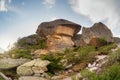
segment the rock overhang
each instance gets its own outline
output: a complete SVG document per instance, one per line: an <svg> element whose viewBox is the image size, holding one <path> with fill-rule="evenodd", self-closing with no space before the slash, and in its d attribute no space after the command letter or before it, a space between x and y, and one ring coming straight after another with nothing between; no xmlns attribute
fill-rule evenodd
<svg viewBox="0 0 120 80"><path fill-rule="evenodd" d="M48 22L44 22L39 25L37 31L36 32L38 35L46 37L48 35L60 34L60 35L64 34L62 35L68 35L73 36L79 32L81 28L81 26L80 25L67 20L62 19L58 19L53 21ZM70 30L66 30L68 31L72 30L71 31L73 30L72 34L70 34L66 32L65 33L65 28ZM56 31L58 31L57 29L59 29L58 27L60 27L60 25L63 29L62 28L60 32L60 29L59 31L59 33L56 33Z"/></svg>

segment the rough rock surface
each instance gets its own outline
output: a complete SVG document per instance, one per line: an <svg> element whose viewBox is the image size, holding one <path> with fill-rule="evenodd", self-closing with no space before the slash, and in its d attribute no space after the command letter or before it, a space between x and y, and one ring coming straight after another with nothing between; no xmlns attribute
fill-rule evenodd
<svg viewBox="0 0 120 80"><path fill-rule="evenodd" d="M21 48L23 48L21 47L25 48L25 45L34 45L38 44L38 40L41 39L38 35L34 34L26 37L24 37L22 38L17 41L17 46Z"/></svg>
<svg viewBox="0 0 120 80"><path fill-rule="evenodd" d="M33 60L22 65L17 68L17 74L21 76L32 76L30 75L45 73L43 72L47 71L47 66L50 62L46 60L36 59Z"/></svg>
<svg viewBox="0 0 120 80"><path fill-rule="evenodd" d="M81 28L81 26L72 22L62 19L59 19L54 21L48 22L44 22L39 25L37 30L36 32L39 36L44 37L47 39L47 48L50 50L58 50L66 48L69 48L74 46L74 42L72 41L72 37L78 33Z"/></svg>
<svg viewBox="0 0 120 80"><path fill-rule="evenodd" d="M113 42L113 36L111 31L109 31L111 30L107 28L107 26L100 22L99 23L95 23L92 27L88 28L83 27L82 32L82 39L86 42L84 43L89 44L90 40L93 38L103 38L108 42Z"/></svg>
<svg viewBox="0 0 120 80"><path fill-rule="evenodd" d="M0 70L6 70L14 68L27 62L31 60L27 59L15 59L7 58L4 58L0 59Z"/></svg>
<svg viewBox="0 0 120 80"><path fill-rule="evenodd" d="M86 44L84 40L82 39L82 35L81 34L77 34L73 37L74 45L78 47L82 46L86 46Z"/></svg>
<svg viewBox="0 0 120 80"><path fill-rule="evenodd" d="M49 51L44 49L39 49L37 50L32 53L31 54L37 57L39 57L41 55L45 55L49 53Z"/></svg>

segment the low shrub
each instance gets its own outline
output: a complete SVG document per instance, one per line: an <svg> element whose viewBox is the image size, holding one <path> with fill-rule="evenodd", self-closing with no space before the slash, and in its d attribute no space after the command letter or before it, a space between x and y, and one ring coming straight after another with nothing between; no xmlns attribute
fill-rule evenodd
<svg viewBox="0 0 120 80"><path fill-rule="evenodd" d="M55 53L51 53L47 55L41 55L40 57L41 59L50 61L50 63L47 67L48 69L48 73L55 74L55 73L60 71L64 69L64 67L60 64L59 64L62 57L60 56L56 56Z"/></svg>

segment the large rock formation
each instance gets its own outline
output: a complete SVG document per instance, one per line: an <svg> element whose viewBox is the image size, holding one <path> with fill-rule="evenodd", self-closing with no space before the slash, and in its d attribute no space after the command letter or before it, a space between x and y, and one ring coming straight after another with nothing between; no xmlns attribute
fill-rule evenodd
<svg viewBox="0 0 120 80"><path fill-rule="evenodd" d="M69 48L74 46L74 42L72 41L72 37L76 35L79 31L81 28L81 26L72 22L62 19L59 19L54 21L48 22L44 22L39 25L36 33L40 36L46 38L47 40L47 46L48 50L58 50L66 48Z"/></svg>
<svg viewBox="0 0 120 80"><path fill-rule="evenodd" d="M93 38L103 38L108 42L113 42L113 35L111 31L110 32L110 28L109 30L108 27L102 23L100 21L99 23L95 23L92 27L88 28L83 27L82 32L82 37L85 42L85 43L89 44L89 41Z"/></svg>
<svg viewBox="0 0 120 80"><path fill-rule="evenodd" d="M92 44L96 46L98 41L97 39L100 38L98 39L103 39L107 41L108 42L113 42L114 40L113 39L113 35L111 31L110 32L110 28L109 30L108 27L102 23L100 21L99 23L95 23L92 27L88 28L83 27L82 29L82 33L81 36L80 36L77 38L73 40L77 42L77 44L76 42L77 46L82 46L90 44ZM81 45L82 43L83 45ZM83 43L84 41L84 44Z"/></svg>

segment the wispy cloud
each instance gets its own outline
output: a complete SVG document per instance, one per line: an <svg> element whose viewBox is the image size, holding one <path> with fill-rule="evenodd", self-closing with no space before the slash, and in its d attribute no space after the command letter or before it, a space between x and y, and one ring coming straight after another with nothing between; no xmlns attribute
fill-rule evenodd
<svg viewBox="0 0 120 80"><path fill-rule="evenodd" d="M0 0L0 11L4 11L2 12L7 11L5 4L5 0Z"/></svg>
<svg viewBox="0 0 120 80"><path fill-rule="evenodd" d="M10 4L12 0L0 0L0 11L3 12L7 12L8 10L7 5L7 1L9 5Z"/></svg>
<svg viewBox="0 0 120 80"><path fill-rule="evenodd" d="M56 1L57 0L44 0L43 4L47 7L50 8L52 8Z"/></svg>
<svg viewBox="0 0 120 80"><path fill-rule="evenodd" d="M118 29L119 26L120 28L120 15L119 15L120 13L116 8L117 5L115 4L115 0L69 0L70 3L73 10L74 11L79 14L87 17L91 20L90 21L94 22L93 23L102 21L103 22L108 25L109 28L113 30L114 34L116 34L116 30L114 29ZM119 34L120 36L120 33Z"/></svg>

